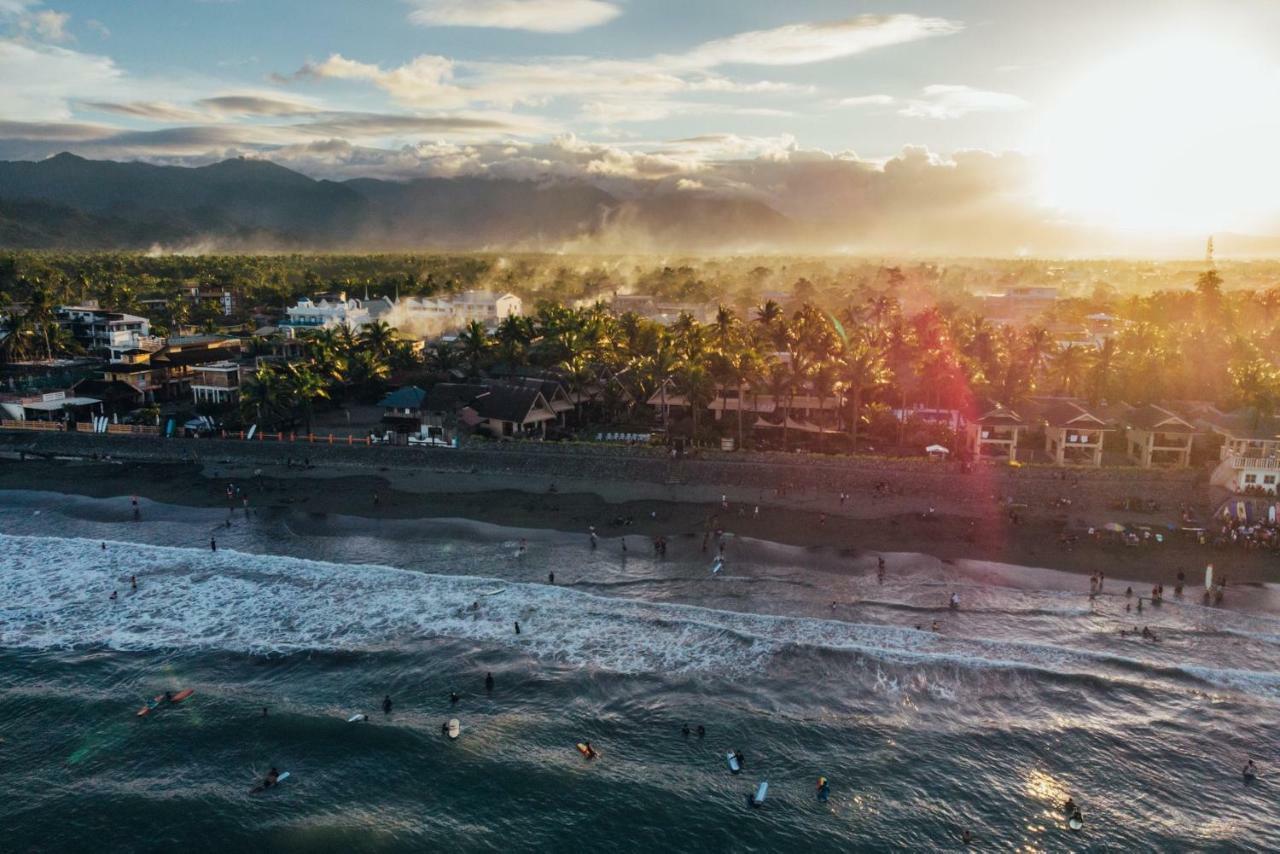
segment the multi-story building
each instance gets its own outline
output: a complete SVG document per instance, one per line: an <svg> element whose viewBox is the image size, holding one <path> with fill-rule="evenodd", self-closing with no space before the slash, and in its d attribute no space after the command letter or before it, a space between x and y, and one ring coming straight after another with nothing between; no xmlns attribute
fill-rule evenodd
<svg viewBox="0 0 1280 854"><path fill-rule="evenodd" d="M57 320L88 352L113 359L119 359L124 352L132 350L156 350L163 346L164 340L151 336L150 323L146 318L121 312L110 311L91 305L61 306L55 311Z"/></svg>
<svg viewBox="0 0 1280 854"><path fill-rule="evenodd" d="M195 404L227 405L238 401L240 394L240 366L236 362L226 360L193 366L191 371L190 384Z"/></svg>
<svg viewBox="0 0 1280 854"><path fill-rule="evenodd" d="M306 297L300 298L296 304L286 309L286 317L281 325L296 329L327 329L345 326L352 330L357 330L371 322L373 318L369 310L360 299L347 299L344 294L340 294L333 300L323 297L316 301Z"/></svg>

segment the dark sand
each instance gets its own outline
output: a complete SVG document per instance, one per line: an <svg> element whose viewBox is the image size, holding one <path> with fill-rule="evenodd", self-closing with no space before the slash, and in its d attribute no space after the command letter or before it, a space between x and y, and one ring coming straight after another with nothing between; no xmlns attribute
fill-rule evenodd
<svg viewBox="0 0 1280 854"><path fill-rule="evenodd" d="M356 476L317 468L276 477L242 471L208 473L195 463L108 463L81 461L0 461L0 489L52 491L96 497L138 495L163 503L191 506L227 506L226 483L233 480L248 493L252 508L291 508L308 512L391 518L463 518L509 526L585 532L594 525L601 537L699 535L719 527L736 535L800 546L823 546L855 552L919 552L948 560L965 558L1086 573L1101 570L1111 577L1171 585L1181 569L1193 585L1208 561L1233 582L1280 581L1280 557L1233 548L1215 549L1172 534L1162 546L1129 547L1082 538L1069 550L1059 542L1071 518L1035 512L1016 525L996 508L963 516L939 513L929 520L872 497L852 496L842 507L834 497L825 509L761 503L758 518L752 504L731 503L727 513L718 502L656 500L645 496L627 501L628 484L611 483L603 490L613 501L591 492L547 493L546 479L507 479L513 488L445 491L449 478L425 473L413 488L393 487L382 473Z"/></svg>

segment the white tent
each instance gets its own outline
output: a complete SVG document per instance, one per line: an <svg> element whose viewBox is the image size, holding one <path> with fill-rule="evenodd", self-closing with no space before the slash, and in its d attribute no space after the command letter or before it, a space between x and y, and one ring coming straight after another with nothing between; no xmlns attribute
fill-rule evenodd
<svg viewBox="0 0 1280 854"><path fill-rule="evenodd" d="M943 446L934 443L933 445L927 446L925 450L928 455L933 456L944 456L950 453L949 449Z"/></svg>

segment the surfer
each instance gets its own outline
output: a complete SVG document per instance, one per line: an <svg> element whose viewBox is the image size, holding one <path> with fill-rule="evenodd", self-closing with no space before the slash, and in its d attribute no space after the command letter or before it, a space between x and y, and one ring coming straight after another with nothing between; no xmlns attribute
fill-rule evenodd
<svg viewBox="0 0 1280 854"><path fill-rule="evenodd" d="M106 550L106 545L105 541L101 543L101 548L102 550Z"/></svg>
<svg viewBox="0 0 1280 854"><path fill-rule="evenodd" d="M1076 808L1069 819L1069 826L1074 830L1079 830L1083 825L1083 817L1079 808Z"/></svg>
<svg viewBox="0 0 1280 854"><path fill-rule="evenodd" d="M486 691L492 692L494 685L494 679L491 672L486 674L484 683Z"/></svg>
<svg viewBox="0 0 1280 854"><path fill-rule="evenodd" d="M1063 812L1070 814L1074 813L1078 808L1074 801L1070 796L1063 806Z"/></svg>
<svg viewBox="0 0 1280 854"><path fill-rule="evenodd" d="M451 704L455 704L459 702L461 696L456 692L450 692L450 700Z"/></svg>
<svg viewBox="0 0 1280 854"><path fill-rule="evenodd" d="M132 590L136 591L138 587L136 577L136 575L131 575L130 581Z"/></svg>
<svg viewBox="0 0 1280 854"><path fill-rule="evenodd" d="M389 695L385 695L381 705L385 715L390 715L392 708L392 701Z"/></svg>
<svg viewBox="0 0 1280 854"><path fill-rule="evenodd" d="M518 621L514 621L514 626L515 634L518 635L521 633L520 625Z"/></svg>
<svg viewBox="0 0 1280 854"><path fill-rule="evenodd" d="M262 783L261 783L250 792L257 793L265 790L276 784L282 774L273 766L266 775Z"/></svg>
<svg viewBox="0 0 1280 854"><path fill-rule="evenodd" d="M706 735L706 731L705 726L699 725L696 730L696 734L700 739Z"/></svg>
<svg viewBox="0 0 1280 854"><path fill-rule="evenodd" d="M594 760L598 755L589 741L584 742L585 752L584 754L588 760Z"/></svg>
<svg viewBox="0 0 1280 854"><path fill-rule="evenodd" d="M548 575L548 583L554 586L555 582L555 575L554 571L550 571Z"/></svg>
<svg viewBox="0 0 1280 854"><path fill-rule="evenodd" d="M829 796L829 784L827 780L824 776L819 776L817 784L817 796L820 801L827 801Z"/></svg>
<svg viewBox="0 0 1280 854"><path fill-rule="evenodd" d="M118 597L118 592L114 591L109 595L109 600L113 602L117 601Z"/></svg>
<svg viewBox="0 0 1280 854"><path fill-rule="evenodd" d="M957 592L952 592L949 602L949 608L953 610L958 610L960 603L959 597Z"/></svg>
<svg viewBox="0 0 1280 854"><path fill-rule="evenodd" d="M1252 760L1248 760L1242 772L1242 774L1245 780L1252 780L1256 778L1257 772L1255 764Z"/></svg>
<svg viewBox="0 0 1280 854"><path fill-rule="evenodd" d="M217 548L216 540L212 535L210 538L210 547L211 551L216 552Z"/></svg>
<svg viewBox="0 0 1280 854"><path fill-rule="evenodd" d="M739 751L735 750L733 755L739 766L739 768L745 768L745 758L743 754Z"/></svg>
<svg viewBox="0 0 1280 854"><path fill-rule="evenodd" d="M692 732L686 722L685 724L682 725L681 733L683 737L688 738Z"/></svg>
<svg viewBox="0 0 1280 854"><path fill-rule="evenodd" d="M441 733L447 736L449 729L449 725L447 721L442 723L441 728Z"/></svg>

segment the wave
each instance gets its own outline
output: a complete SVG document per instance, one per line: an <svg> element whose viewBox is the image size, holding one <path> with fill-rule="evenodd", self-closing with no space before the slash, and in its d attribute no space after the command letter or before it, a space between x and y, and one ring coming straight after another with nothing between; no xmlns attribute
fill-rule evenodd
<svg viewBox="0 0 1280 854"><path fill-rule="evenodd" d="M1270 699L1280 699L1280 673L1174 664L1064 646L1062 637L1046 642L960 637L903 627L721 610L686 604L644 602L552 586L476 576L439 575L378 565L330 563L294 557L147 545L67 538L0 535L7 566L0 579L0 647L62 649L99 646L121 650L217 649L255 654L324 651L397 649L416 639L445 638L501 645L539 658L622 673L750 673L787 661L795 652L814 650L910 667L1035 670L1061 678L1103 679L1140 685L1148 681L1216 686ZM129 575L139 576L140 591L129 593ZM107 601L111 590L122 591L118 602Z"/></svg>

